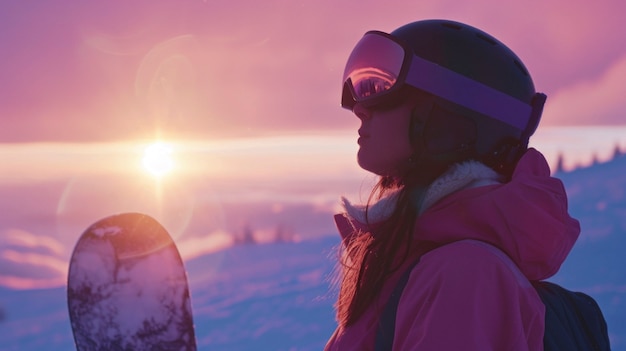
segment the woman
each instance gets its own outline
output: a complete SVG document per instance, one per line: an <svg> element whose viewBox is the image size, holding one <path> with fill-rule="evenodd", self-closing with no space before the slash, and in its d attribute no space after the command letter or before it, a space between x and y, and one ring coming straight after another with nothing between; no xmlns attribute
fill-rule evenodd
<svg viewBox="0 0 626 351"><path fill-rule="evenodd" d="M360 120L358 162L361 167L381 177L366 206L354 205L344 198L345 213L336 216L335 220L343 239L339 296L336 304L338 327L326 346L326 350L374 350L381 327L388 323L381 315L396 285L406 270L410 275L399 299L391 343L393 350L543 350L544 306L529 281L544 279L556 273L579 235L579 223L568 215L566 194L561 181L551 177L549 168L541 153L526 147L539 122L546 96L536 92L530 76L519 58L503 44L488 34L462 23L440 20L427 20L407 24L388 34L376 31L366 33L350 55L345 68L342 106L352 111Z"/></svg>

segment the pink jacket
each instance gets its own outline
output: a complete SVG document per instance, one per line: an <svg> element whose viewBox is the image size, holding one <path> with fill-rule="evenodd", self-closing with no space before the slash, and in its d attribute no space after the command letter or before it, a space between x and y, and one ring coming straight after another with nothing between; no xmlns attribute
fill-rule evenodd
<svg viewBox="0 0 626 351"><path fill-rule="evenodd" d="M412 272L400 300L397 314L393 350L411 351L434 350L542 350L545 308L529 281L545 279L555 274L573 246L580 232L579 223L568 215L566 193L561 181L550 176L550 170L543 156L536 150L530 149L519 162L510 182L464 189L451 194L434 203L417 219L415 234L417 239L447 244L425 254ZM373 350L376 331L380 313L404 269L400 270L389 278L377 300L357 323L343 330L336 330L324 350ZM365 226L346 215L337 215L335 221L342 236L349 236L356 228Z"/></svg>

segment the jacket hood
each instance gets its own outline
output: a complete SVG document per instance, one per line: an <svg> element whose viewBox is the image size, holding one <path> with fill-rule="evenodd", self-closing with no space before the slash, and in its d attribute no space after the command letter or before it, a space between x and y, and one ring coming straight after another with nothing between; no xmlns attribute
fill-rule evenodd
<svg viewBox="0 0 626 351"><path fill-rule="evenodd" d="M424 200L421 213L415 224L415 238L419 241L427 241L443 244L469 239L487 242L501 249L514 261L529 280L543 280L555 274L571 250L580 233L579 223L569 215L566 192L562 182L550 176L550 169L543 155L534 149L529 149L519 161L510 181L506 183L497 183L495 176L480 170L487 167L466 166L445 174L431 185ZM337 227L344 238L355 232L369 230L363 217L359 215L359 206L354 206L344 199L345 214L335 216ZM373 205L368 213L371 225L375 227L376 221L389 215L395 206L395 195Z"/></svg>

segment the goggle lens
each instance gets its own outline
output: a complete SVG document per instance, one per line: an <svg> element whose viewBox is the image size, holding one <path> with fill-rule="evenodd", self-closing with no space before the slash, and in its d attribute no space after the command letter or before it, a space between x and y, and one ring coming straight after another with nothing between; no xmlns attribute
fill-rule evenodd
<svg viewBox="0 0 626 351"><path fill-rule="evenodd" d="M390 90L396 85L405 57L405 52L402 46L383 35L376 32L368 32L357 44L353 50L347 62L343 77L344 85L349 89L344 89L344 95L349 94L352 96L343 96L342 101L343 107L352 109L356 102L362 102L370 100L382 95Z"/></svg>

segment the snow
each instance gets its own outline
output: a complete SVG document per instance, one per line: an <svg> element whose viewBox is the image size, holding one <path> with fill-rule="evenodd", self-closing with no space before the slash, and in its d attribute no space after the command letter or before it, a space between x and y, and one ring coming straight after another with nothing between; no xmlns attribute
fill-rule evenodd
<svg viewBox="0 0 626 351"><path fill-rule="evenodd" d="M92 232L99 237L109 236L110 235L115 235L119 234L122 230L120 227L116 226L111 226L107 227L102 227L93 229Z"/></svg>
<svg viewBox="0 0 626 351"><path fill-rule="evenodd" d="M329 290L328 278L333 268L332 254L338 242L334 237L327 236L320 239L294 243L241 246L196 258L186 262L191 291L197 342L200 350L321 350L334 328L332 305L335 297ZM0 289L0 300L6 310L7 318L0 326L0 350L73 350L73 342L65 299L65 288L52 289L19 291Z"/></svg>
<svg viewBox="0 0 626 351"><path fill-rule="evenodd" d="M331 284L335 260L335 248L340 242L337 236L325 235L297 242L273 243L235 246L186 260L199 350L321 350L335 326L332 306L336 296ZM562 178L569 193L571 214L580 220L583 232L579 241L558 274L550 280L572 289L589 293L598 301L607 319L613 350L626 350L626 275L624 255L626 240L626 158L622 156L613 161L557 175ZM0 350L74 350L66 302L65 288L18 290L0 288L0 306L4 311L0 316Z"/></svg>

